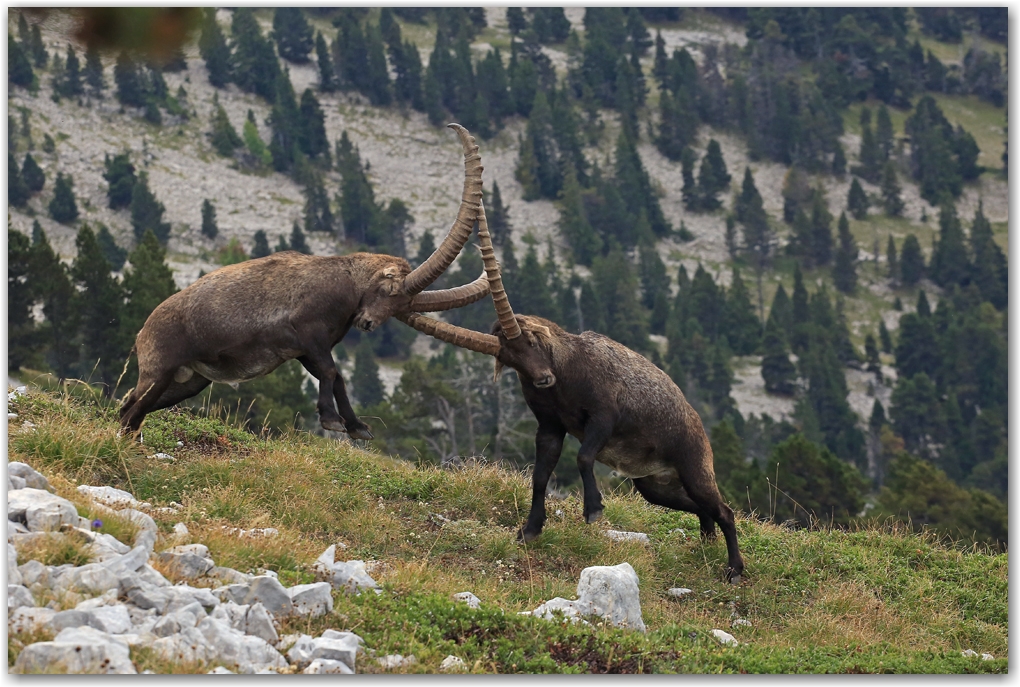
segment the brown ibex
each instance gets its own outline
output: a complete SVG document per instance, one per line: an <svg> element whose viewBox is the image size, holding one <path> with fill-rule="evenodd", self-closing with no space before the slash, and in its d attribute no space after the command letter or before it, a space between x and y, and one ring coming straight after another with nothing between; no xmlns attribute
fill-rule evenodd
<svg viewBox="0 0 1020 687"><path fill-rule="evenodd" d="M583 484L583 515L589 524L601 517L603 506L592 468L597 460L632 480L641 495L650 503L697 514L704 538L714 538L716 522L725 536L728 551L727 578L737 584L745 567L738 546L733 512L723 501L715 480L712 449L701 421L676 384L650 361L608 337L589 331L574 336L550 321L534 316L515 316L504 292L483 209L479 212L479 236L483 259L498 319L490 334L474 332L414 313L397 317L418 330L452 344L495 357L496 375L507 365L517 372L526 402L538 420L532 506L528 518L517 536L527 542L540 535L545 521L545 500L548 481L559 459L566 432L582 443L576 460Z"/></svg>
<svg viewBox="0 0 1020 687"><path fill-rule="evenodd" d="M363 252L338 257L313 256L287 251L215 270L164 301L151 313L135 340L139 374L137 385L126 398L120 410L122 428L136 433L147 413L176 404L199 393L213 381L233 384L266 375L288 360L296 358L319 382L318 411L322 428L346 432L354 439L373 439L370 428L355 416L330 350L354 327L369 333L397 312L446 310L473 303L488 294L488 282L484 274L470 284L443 290L422 292L448 268L471 235L481 199L481 161L473 138L460 126L453 123L464 151L465 177L462 200L456 221L436 251L414 271L404 258Z"/></svg>

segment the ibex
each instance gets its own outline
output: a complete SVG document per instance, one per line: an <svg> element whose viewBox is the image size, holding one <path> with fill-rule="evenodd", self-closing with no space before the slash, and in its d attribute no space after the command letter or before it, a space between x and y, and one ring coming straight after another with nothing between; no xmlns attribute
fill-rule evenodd
<svg viewBox="0 0 1020 687"><path fill-rule="evenodd" d="M447 310L472 303L488 294L488 282L484 274L470 284L443 290L422 292L448 268L471 235L481 199L481 166L477 145L464 128L453 123L464 151L465 177L462 199L457 219L437 250L414 271L404 258L360 252L340 257L312 256L288 251L222 268L203 277L158 305L135 338L139 375L137 385L126 398L120 410L122 428L137 433L146 414L195 396L213 381L234 384L266 375L288 360L296 358L319 382L318 409L321 427L360 439L374 438L369 427L355 416L330 351L353 326L368 333L398 312Z"/></svg>
<svg viewBox="0 0 1020 687"><path fill-rule="evenodd" d="M715 480L712 450L700 418L674 382L650 361L608 337L589 331L574 336L547 319L514 315L503 287L482 208L479 213L479 237L483 260L498 318L489 334L474 332L414 313L397 317L420 331L447 342L494 357L497 377L504 365L517 371L525 400L538 421L532 503L529 516L518 537L527 543L540 535L544 524L546 488L568 432L582 443L576 460L583 484L583 515L589 524L601 517L603 506L592 468L597 460L630 479L645 499L654 504L697 514L703 538L714 538L716 522L724 534L728 550L727 579L738 584L744 567L737 540L733 511L723 502Z"/></svg>

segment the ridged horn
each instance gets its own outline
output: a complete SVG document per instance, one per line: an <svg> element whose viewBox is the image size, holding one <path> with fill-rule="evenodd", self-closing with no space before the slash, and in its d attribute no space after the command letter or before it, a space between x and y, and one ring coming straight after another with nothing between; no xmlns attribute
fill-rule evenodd
<svg viewBox="0 0 1020 687"><path fill-rule="evenodd" d="M496 356L500 349L499 339L495 336L470 330L437 320L418 313L398 313L395 317L416 330L425 334L456 346L491 356Z"/></svg>
<svg viewBox="0 0 1020 687"><path fill-rule="evenodd" d="M465 176L461 205L455 222L441 244L428 259L410 273L404 280L404 291L410 295L418 294L430 285L449 267L470 237L473 227L482 193L482 166L477 144L466 129L458 124L452 123L447 126L454 129L460 138L464 152Z"/></svg>
<svg viewBox="0 0 1020 687"><path fill-rule="evenodd" d="M521 335L521 329L515 317L502 283L500 267L495 257L483 204L480 201L478 215L478 229L479 242L483 263L489 282L489 288L500 325L507 339L515 339Z"/></svg>
<svg viewBox="0 0 1020 687"><path fill-rule="evenodd" d="M477 279L470 283L453 288L421 292L413 298L409 310L416 312L433 312L449 310L469 305L480 300L489 294L490 287L487 275L484 270Z"/></svg>

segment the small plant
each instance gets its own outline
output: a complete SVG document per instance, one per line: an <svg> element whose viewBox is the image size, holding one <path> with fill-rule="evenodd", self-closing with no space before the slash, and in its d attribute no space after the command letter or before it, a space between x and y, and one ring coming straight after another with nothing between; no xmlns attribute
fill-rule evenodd
<svg viewBox="0 0 1020 687"><path fill-rule="evenodd" d="M85 565L91 562L91 555L88 548L88 543L78 533L70 534L53 532L44 537L35 538L19 548L19 558L26 560L35 560L45 565L54 566L69 564L75 566Z"/></svg>

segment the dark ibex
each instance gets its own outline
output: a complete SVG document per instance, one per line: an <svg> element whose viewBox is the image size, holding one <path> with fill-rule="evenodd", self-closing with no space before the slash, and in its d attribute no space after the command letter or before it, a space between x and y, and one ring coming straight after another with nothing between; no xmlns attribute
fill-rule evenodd
<svg viewBox="0 0 1020 687"><path fill-rule="evenodd" d="M213 381L233 384L266 375L288 360L296 358L319 382L318 411L323 429L346 432L354 439L372 439L369 427L355 416L330 351L353 326L369 333L396 313L445 310L473 303L488 294L488 282L484 274L470 284L443 290L422 292L448 268L471 235L481 199L481 166L477 145L464 128L453 123L464 150L465 176L462 199L457 219L438 249L414 271L404 258L360 252L340 257L312 256L288 251L222 268L203 277L161 303L148 318L135 341L139 372L138 383L121 405L121 427L137 432L146 414L193 397Z"/></svg>
<svg viewBox="0 0 1020 687"><path fill-rule="evenodd" d="M582 442L576 462L583 482L583 515L589 524L601 517L603 506L592 468L597 460L632 480L641 495L650 503L697 514L703 537L713 539L717 522L725 537L728 553L727 578L737 584L745 567L738 546L733 512L723 501L715 480L712 449L699 416L673 381L647 359L615 341L591 331L574 336L547 319L514 315L505 294L482 208L479 214L479 236L483 259L498 319L490 334L474 332L414 313L398 317L418 330L452 344L496 357L496 375L507 365L517 372L526 402L538 420L532 506L527 521L518 536L526 542L538 537L544 525L546 487L560 456L566 432Z"/></svg>

